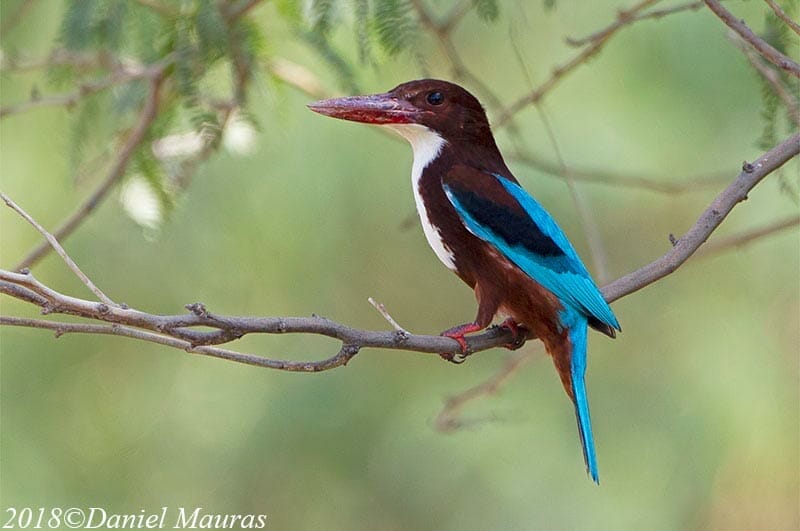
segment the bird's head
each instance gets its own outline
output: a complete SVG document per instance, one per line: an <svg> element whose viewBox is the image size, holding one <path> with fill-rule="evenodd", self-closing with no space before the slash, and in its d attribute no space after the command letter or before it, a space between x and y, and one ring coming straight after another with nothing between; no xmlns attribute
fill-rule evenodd
<svg viewBox="0 0 800 531"><path fill-rule="evenodd" d="M487 117L479 101L466 90L455 84L441 80L423 79L404 83L385 93L362 96L355 96L322 100L309 105L310 109L326 116L364 123L388 126L414 143L411 137L419 134L421 127L448 142L457 141L482 144L489 142L494 145Z"/></svg>

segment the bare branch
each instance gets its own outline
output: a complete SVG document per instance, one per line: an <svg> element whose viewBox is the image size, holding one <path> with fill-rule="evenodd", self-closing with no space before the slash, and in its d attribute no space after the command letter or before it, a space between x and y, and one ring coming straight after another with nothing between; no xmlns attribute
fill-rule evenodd
<svg viewBox="0 0 800 531"><path fill-rule="evenodd" d="M159 95L163 79L163 72L169 63L163 63L160 69L153 71L153 76L150 81L150 90L137 122L120 150L114 163L105 179L101 182L98 188L80 205L76 211L53 232L53 236L61 242L72 233L88 215L92 213L114 186L124 175L131 158L144 140L151 125L156 118L159 101ZM46 255L51 248L47 243L43 243L30 252L15 268L19 270L30 267Z"/></svg>
<svg viewBox="0 0 800 531"><path fill-rule="evenodd" d="M47 231L18 205L5 194L0 191L0 197L7 205L21 216L46 238L46 240L66 264L88 289L94 293L99 299L106 304L114 306L116 304L97 287L82 271L66 252L53 235Z"/></svg>
<svg viewBox="0 0 800 531"><path fill-rule="evenodd" d="M329 358L314 362L300 362L270 359L255 355L243 353L217 347L203 346L195 346L190 342L159 334L145 331L130 327L113 324L105 325L78 323L68 323L11 317L0 316L0 325L7 325L54 330L56 337L70 333L79 333L121 336L171 347L191 353L203 355L254 366L293 372L318 372L335 368L346 364L358 351L358 347L343 346L337 354Z"/></svg>
<svg viewBox="0 0 800 531"><path fill-rule="evenodd" d="M737 18L720 3L719 0L704 0L705 4L729 27L738 34L747 42L751 45L767 60L796 77L800 78L800 66L795 62L752 32L746 24L742 20Z"/></svg>
<svg viewBox="0 0 800 531"><path fill-rule="evenodd" d="M703 244L737 204L747 199L748 194L760 181L794 157L800 152L800 134L795 134L752 163L745 162L742 170L737 179L718 195L697 221L675 244L667 253L660 258L604 287L602 291L607 301L613 301L643 288L675 271Z"/></svg>
<svg viewBox="0 0 800 531"><path fill-rule="evenodd" d="M114 307L69 296L58 292L36 280L30 273L16 273L0 269L0 292L29 302L35 298L46 314L67 314L92 320L97 320L145 330L180 340L184 343L161 343L185 350L186 342L191 346L228 342L248 334L271 334L304 333L326 336L340 341L351 350L368 347L411 351L424 353L461 352L459 343L448 337L411 334L403 331L374 331L358 330L322 317L241 317L212 314L202 304L196 303L187 306L191 313L175 315L156 315L125 307ZM480 352L511 341L511 332L500 327L494 327L484 332L466 338L470 352ZM315 369L285 368L288 363L280 360L265 360L261 365L284 370L325 370ZM219 331L227 331L229 337L223 341L216 341L220 336ZM311 367L320 362L298 362L297 366ZM197 331L195 327L212 327L215 331ZM21 291L9 289L9 285L25 288ZM220 357L232 359L230 353ZM198 353L212 352L200 349Z"/></svg>
<svg viewBox="0 0 800 531"><path fill-rule="evenodd" d="M774 12L776 16L789 26L796 34L800 35L800 25L791 18L774 0L764 0L770 7Z"/></svg>

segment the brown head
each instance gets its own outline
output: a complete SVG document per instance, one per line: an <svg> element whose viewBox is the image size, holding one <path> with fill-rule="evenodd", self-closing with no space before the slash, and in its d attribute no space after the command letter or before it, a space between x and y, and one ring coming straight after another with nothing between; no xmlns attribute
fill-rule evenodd
<svg viewBox="0 0 800 531"><path fill-rule="evenodd" d="M466 90L457 85L446 81L431 79L423 79L404 83L385 93L362 96L356 96L323 100L309 105L310 109L321 114L341 119L372 124L401 126L405 124L416 124L430 129L449 142L466 142L479 144L494 143L487 117L483 108L478 100Z"/></svg>

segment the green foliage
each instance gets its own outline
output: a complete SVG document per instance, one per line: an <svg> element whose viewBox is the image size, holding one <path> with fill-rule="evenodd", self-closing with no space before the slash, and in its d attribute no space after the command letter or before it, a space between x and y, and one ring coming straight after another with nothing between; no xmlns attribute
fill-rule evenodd
<svg viewBox="0 0 800 531"><path fill-rule="evenodd" d="M125 28L129 2L125 0L70 0L67 5L60 32L60 41L67 50L83 50L95 46L101 46L105 49L113 51L121 49L125 43L126 33Z"/></svg>
<svg viewBox="0 0 800 531"><path fill-rule="evenodd" d="M62 21L60 35L60 41L65 48L71 50L81 50L86 48L93 44L94 16L98 9L101 0L70 0L67 4L64 17Z"/></svg>
<svg viewBox="0 0 800 531"><path fill-rule="evenodd" d="M496 0L472 0L473 5L479 18L486 21L495 21L499 15L499 7Z"/></svg>
<svg viewBox="0 0 800 531"><path fill-rule="evenodd" d="M332 27L332 22L334 6L333 0L311 0L309 12L309 19L311 23L311 27L312 31L319 32L326 35Z"/></svg>
<svg viewBox="0 0 800 531"><path fill-rule="evenodd" d="M384 51L391 56L410 48L416 34L416 24L412 15L410 3L406 0L376 0L372 23L378 38L378 42Z"/></svg>
<svg viewBox="0 0 800 531"><path fill-rule="evenodd" d="M212 0L199 0L194 23L197 38L196 45L201 55L199 59L204 62L213 62L225 55L229 45L228 29L216 1Z"/></svg>
<svg viewBox="0 0 800 531"><path fill-rule="evenodd" d="M356 40L359 57L359 61L362 63L370 62L372 58L371 55L371 42L369 28L369 0L353 0L354 6L354 12L355 16L354 27L356 34Z"/></svg>
<svg viewBox="0 0 800 531"><path fill-rule="evenodd" d="M340 84L344 89L350 92L359 92L358 86L355 80L355 74L349 62L332 46L330 42L323 34L308 30L298 30L298 36L311 46L319 55L333 70L337 76Z"/></svg>

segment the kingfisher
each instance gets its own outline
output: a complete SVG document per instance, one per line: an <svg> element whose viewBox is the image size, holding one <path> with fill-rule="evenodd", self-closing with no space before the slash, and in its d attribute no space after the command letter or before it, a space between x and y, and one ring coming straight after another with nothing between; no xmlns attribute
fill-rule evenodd
<svg viewBox="0 0 800 531"><path fill-rule="evenodd" d="M501 325L511 330L514 341L506 348L517 348L528 339L539 338L553 361L567 395L573 402L587 473L595 483L600 483L585 383L587 356L587 333L589 326L613 338L621 326L567 237L544 207L522 188L505 163L494 138L484 108L473 94L455 84L433 78L406 82L385 93L322 100L308 105L312 111L335 118L387 127L405 138L413 149L412 180L413 194L426 239L440 261L474 290L478 305L475 320L441 332L459 343L463 355L441 354L447 361L460 362L469 354L465 335L487 328L497 315L509 316Z"/></svg>

